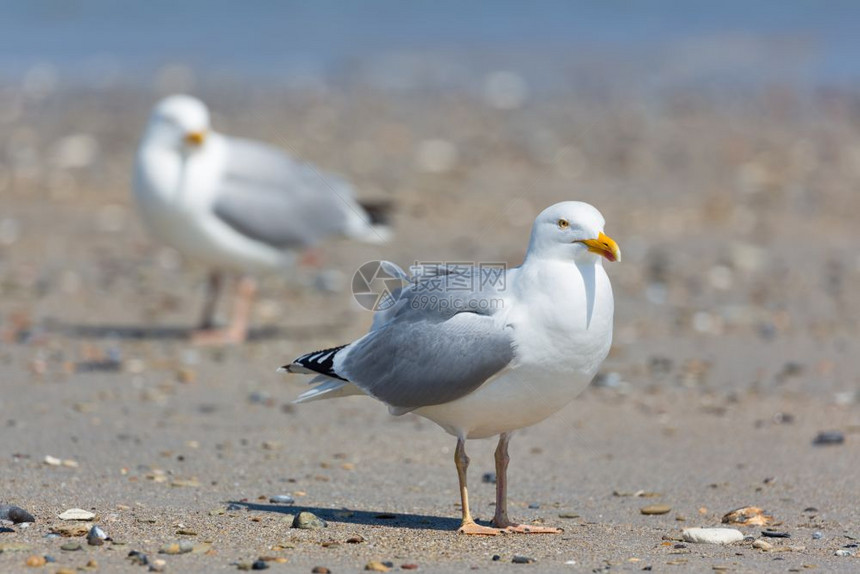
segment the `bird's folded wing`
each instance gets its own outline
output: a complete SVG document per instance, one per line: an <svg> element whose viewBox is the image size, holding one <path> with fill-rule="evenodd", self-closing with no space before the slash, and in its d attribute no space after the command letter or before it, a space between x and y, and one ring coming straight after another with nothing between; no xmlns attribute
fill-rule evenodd
<svg viewBox="0 0 860 574"><path fill-rule="evenodd" d="M368 394L402 411L449 402L469 394L510 364L514 355L510 329L500 325L492 316L469 312L461 312L448 317L428 313L424 310L405 311L410 307L405 307L396 318L351 345L338 369L346 378Z"/></svg>
<svg viewBox="0 0 860 574"><path fill-rule="evenodd" d="M214 205L215 215L245 236L279 248L298 248L312 245L327 236L341 232L346 224L350 210L357 210L351 187L343 180L333 175L317 172L313 167L299 163L275 148L248 140L227 138L226 162Z"/></svg>

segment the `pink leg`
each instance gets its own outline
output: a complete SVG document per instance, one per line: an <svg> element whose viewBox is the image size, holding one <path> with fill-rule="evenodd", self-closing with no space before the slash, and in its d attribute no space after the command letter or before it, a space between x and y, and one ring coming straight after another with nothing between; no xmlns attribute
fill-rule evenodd
<svg viewBox="0 0 860 574"><path fill-rule="evenodd" d="M217 271L212 271L209 275L207 283L207 290L199 330L212 330L215 325L215 314L217 307L217 303L223 282L223 277L221 273Z"/></svg>
<svg viewBox="0 0 860 574"><path fill-rule="evenodd" d="M564 532L560 529L549 527L516 524L509 519L507 511L507 469L509 462L508 446L510 438L509 433L502 433L495 452L496 472L496 505L495 514L492 522L493 526L505 532L516 533L554 534Z"/></svg>
<svg viewBox="0 0 860 574"><path fill-rule="evenodd" d="M221 329L203 329L196 331L192 334L192 342L196 345L219 345L238 344L244 342L247 338L248 329L253 301L257 289L256 283L252 278L245 276L239 279L234 298L231 323L228 327Z"/></svg>
<svg viewBox="0 0 860 574"><path fill-rule="evenodd" d="M305 250L302 254L299 260L299 265L304 267L319 268L322 266L323 260L323 250L313 247Z"/></svg>

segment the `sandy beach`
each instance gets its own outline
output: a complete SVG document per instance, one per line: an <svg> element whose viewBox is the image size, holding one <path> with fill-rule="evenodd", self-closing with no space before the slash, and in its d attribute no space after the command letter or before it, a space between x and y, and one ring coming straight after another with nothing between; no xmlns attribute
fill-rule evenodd
<svg viewBox="0 0 860 574"><path fill-rule="evenodd" d="M134 213L129 184L133 150L153 97L145 92L67 93L34 100L5 91L0 107L6 159L0 172L0 503L18 505L36 517L35 524L0 527L0 571L29 571L27 557L50 556L45 571L147 572L127 556L133 550L166 562L166 572L234 571L262 558L273 572L360 571L373 561L431 572L467 571L854 572L860 568L860 424L858 316L856 233L860 147L855 97L842 94L800 94L772 89L733 101L680 91L651 104L621 97L537 100L517 109L499 110L471 96L219 91L204 94L222 131L269 141L354 181L360 196L394 201L396 241L379 247L332 241L323 246L321 269L307 267L263 280L250 344L220 349L194 348L187 339L201 306L206 271L148 235ZM303 352L350 341L365 332L373 317L354 302L348 284L361 263L384 258L405 266L424 261L521 262L533 216L544 207L569 198L599 206L625 258L609 266L617 307L614 347L594 386L556 416L513 437L510 493L513 518L565 528L562 535L475 538L456 535L459 513L453 438L418 416L391 417L380 403L359 397L292 407L305 382L274 370ZM473 510L484 521L493 515L492 440L469 443ZM682 542L683 527L737 527L748 539L725 546ZM743 506L761 506L773 520L768 526L721 525L724 514ZM57 517L71 507L97 515L74 537L50 535L73 523ZM328 522L316 530L292 528L293 517L306 510ZM112 540L90 547L84 534L97 523ZM186 540L191 552L159 555L159 549ZM836 445L813 444L822 431L843 437ZM649 505L668 505L664 514L643 515ZM269 502L279 494L293 497L291 504ZM752 546L759 538L774 546L767 551Z"/></svg>

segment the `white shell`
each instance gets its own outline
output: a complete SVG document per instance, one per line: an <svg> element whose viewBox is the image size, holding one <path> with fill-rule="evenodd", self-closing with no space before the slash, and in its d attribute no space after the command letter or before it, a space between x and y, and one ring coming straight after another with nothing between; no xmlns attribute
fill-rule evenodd
<svg viewBox="0 0 860 574"><path fill-rule="evenodd" d="M727 544L744 540L744 536L738 529L722 528L694 528L683 529L682 536L686 542L697 543Z"/></svg>
<svg viewBox="0 0 860 574"><path fill-rule="evenodd" d="M57 516L63 520L79 520L88 521L93 519L96 515L92 512L77 508L73 508L68 510Z"/></svg>

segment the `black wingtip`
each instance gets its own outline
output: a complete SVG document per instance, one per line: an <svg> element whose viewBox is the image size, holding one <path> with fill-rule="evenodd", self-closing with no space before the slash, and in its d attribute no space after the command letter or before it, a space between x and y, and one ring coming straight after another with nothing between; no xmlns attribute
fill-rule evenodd
<svg viewBox="0 0 860 574"><path fill-rule="evenodd" d="M294 360L292 364L329 377L336 378L346 381L347 380L338 374L334 369L334 359L338 352L339 352L348 345L341 345L341 346L308 353Z"/></svg>

